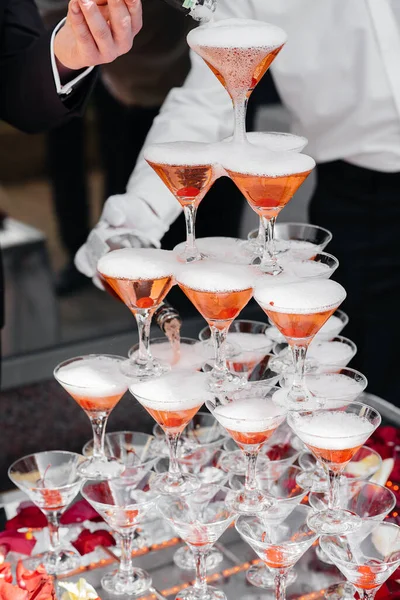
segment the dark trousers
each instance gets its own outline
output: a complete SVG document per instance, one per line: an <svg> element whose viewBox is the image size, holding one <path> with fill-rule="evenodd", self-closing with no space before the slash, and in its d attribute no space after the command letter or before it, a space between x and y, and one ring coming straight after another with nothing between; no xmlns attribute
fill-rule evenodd
<svg viewBox="0 0 400 600"><path fill-rule="evenodd" d="M342 307L349 315L350 321L343 333L357 344L358 352L350 365L364 373L369 381L368 391L400 406L400 380L397 354L400 337L400 320L397 314L400 302L400 173L384 173L358 168L340 160L317 166L318 184L310 206L311 223L325 227L333 233L333 240L326 249L340 260L340 266L334 276L346 289L348 296Z"/></svg>
<svg viewBox="0 0 400 600"><path fill-rule="evenodd" d="M53 199L60 236L68 255L72 259L79 248L85 242L90 230L88 194L86 175L87 170L86 151L86 122L81 118L73 120L69 123L48 133L48 168L53 191ZM94 94L97 137L100 157L104 175L104 199L114 194L124 193L129 178L153 121L159 110L158 108L125 107L115 100L98 80Z"/></svg>

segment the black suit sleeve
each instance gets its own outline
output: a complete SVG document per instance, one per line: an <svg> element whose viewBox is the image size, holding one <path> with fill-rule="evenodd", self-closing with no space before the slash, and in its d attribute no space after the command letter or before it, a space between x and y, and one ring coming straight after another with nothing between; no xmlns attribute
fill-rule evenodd
<svg viewBox="0 0 400 600"><path fill-rule="evenodd" d="M28 133L35 133L59 125L72 116L78 115L82 112L86 99L94 80L94 75L91 74L81 82L65 102L57 94L51 65L50 48L51 32L45 32L33 0L6 0L3 22L0 28L0 118Z"/></svg>

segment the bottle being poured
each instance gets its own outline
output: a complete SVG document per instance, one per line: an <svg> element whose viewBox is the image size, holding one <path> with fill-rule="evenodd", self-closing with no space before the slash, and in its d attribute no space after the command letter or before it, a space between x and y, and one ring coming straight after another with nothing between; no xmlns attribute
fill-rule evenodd
<svg viewBox="0 0 400 600"><path fill-rule="evenodd" d="M173 353L173 365L177 364L180 359L180 334L182 323L181 317L176 309L168 303L164 301L155 312L153 318L170 343Z"/></svg>

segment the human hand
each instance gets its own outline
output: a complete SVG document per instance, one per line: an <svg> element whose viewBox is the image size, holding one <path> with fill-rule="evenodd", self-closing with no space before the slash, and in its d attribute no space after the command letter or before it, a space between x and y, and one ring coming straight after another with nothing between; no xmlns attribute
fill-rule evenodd
<svg viewBox="0 0 400 600"><path fill-rule="evenodd" d="M98 6L94 0L70 0L67 19L63 27L57 32L54 42L54 50L55 56L61 68L76 70L111 62L131 49L134 38L142 27L142 9L140 0L108 0L107 6Z"/></svg>

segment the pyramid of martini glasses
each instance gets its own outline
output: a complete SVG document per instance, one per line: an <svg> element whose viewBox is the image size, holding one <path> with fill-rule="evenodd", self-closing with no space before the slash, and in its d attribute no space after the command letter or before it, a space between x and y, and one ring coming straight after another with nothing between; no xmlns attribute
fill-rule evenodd
<svg viewBox="0 0 400 600"><path fill-rule="evenodd" d="M235 121L234 137L215 144L180 142L150 145L144 157L184 209L187 239L172 252L155 249L120 249L102 256L97 269L105 287L125 303L138 321L139 344L131 349L129 358L107 355L78 356L55 368L54 376L88 415L93 428L93 441L84 447L85 457L68 452L44 452L19 460L9 469L10 478L33 499L52 523L51 547L44 561L50 573L68 572L76 560L73 550L59 543L57 518L79 491L120 536L121 558L119 570L103 577L102 587L113 594L143 595L152 583L148 573L131 565L132 544L137 526L158 513L188 545L176 553L174 560L181 569L197 568L195 585L180 592L177 599L209 600L226 598L223 592L207 585L206 570L217 566L223 558L213 545L232 523L263 562L247 571L248 581L261 588L275 588L276 598L285 599L285 587L295 579L294 565L319 540L319 558L335 564L348 582L329 591L326 597L353 598L356 588L361 597L370 599L400 564L400 529L384 520L396 504L392 492L369 479L380 468L380 456L363 445L382 421L378 412L357 399L368 385L365 376L346 366L358 350L352 341L340 335L349 318L339 308L347 295L342 286L330 279L339 262L324 250L332 236L321 227L293 223L275 226L276 218L314 168L314 160L301 152L308 141L298 136L280 133L245 134L245 114L248 97L286 42L286 34L276 26L260 22L235 19L202 25L188 34L188 45L203 58L232 98ZM195 240L196 212L216 178L230 176L260 219L259 230L251 233L248 240L219 237ZM150 349L150 326L153 315L176 283L208 323L197 340L172 336L154 341ZM105 435L106 420L127 389L156 422L154 436L132 431ZM237 320L238 315L253 297L268 317L268 322ZM199 412L204 403L209 411Z"/></svg>

